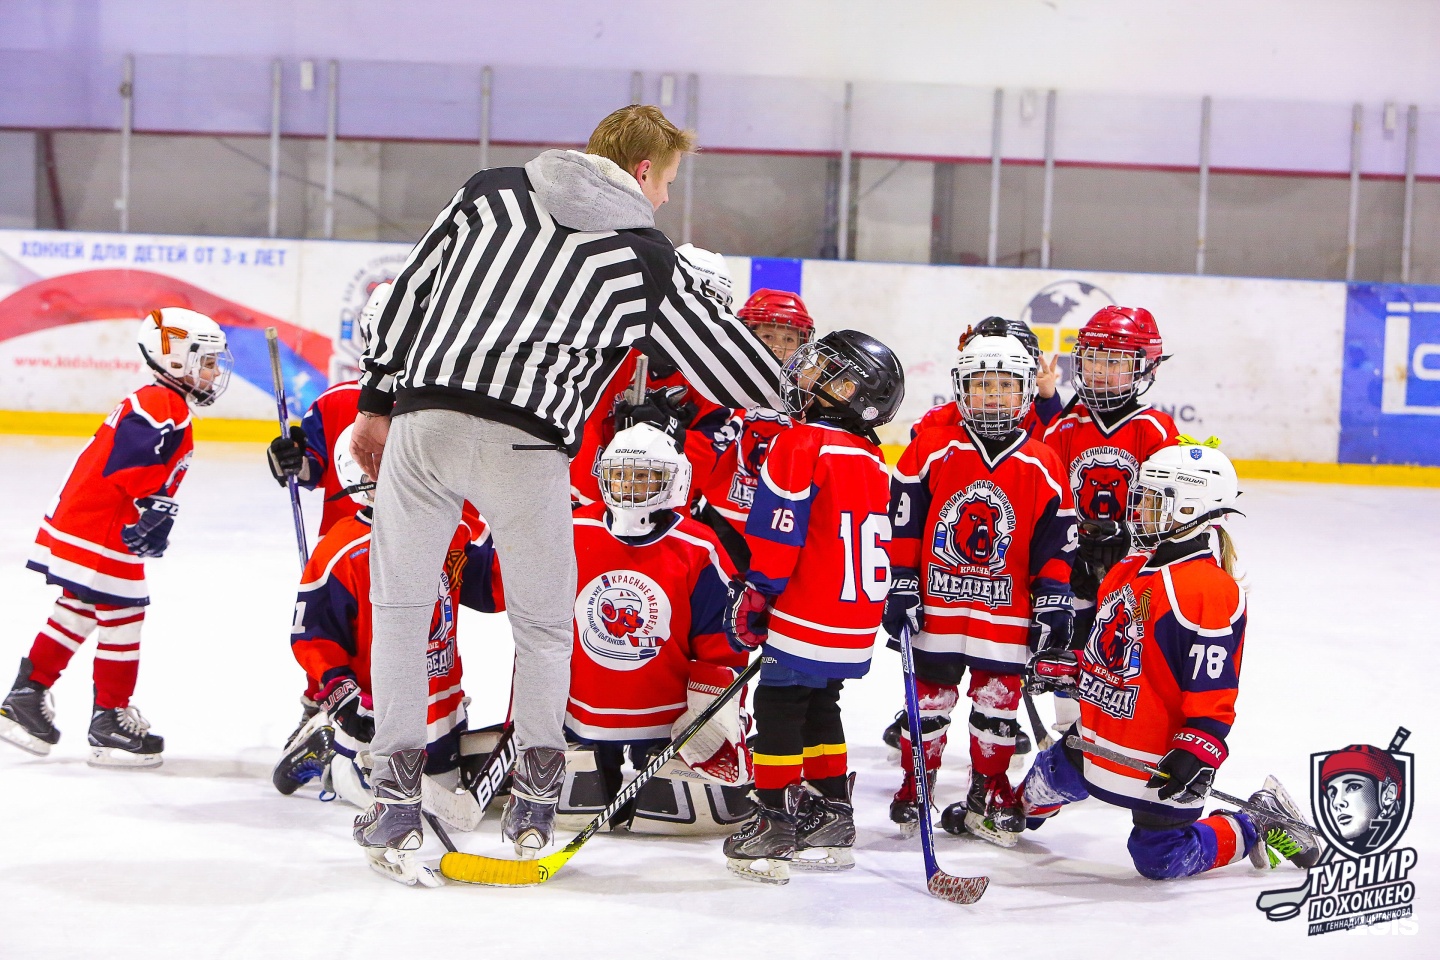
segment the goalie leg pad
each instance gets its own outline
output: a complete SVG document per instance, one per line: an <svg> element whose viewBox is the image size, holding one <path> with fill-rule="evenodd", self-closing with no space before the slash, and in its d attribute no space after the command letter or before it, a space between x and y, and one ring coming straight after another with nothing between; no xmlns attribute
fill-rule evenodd
<svg viewBox="0 0 1440 960"><path fill-rule="evenodd" d="M426 775L422 779L422 810L435 816L449 826L461 831L470 832L478 827L483 817L483 813L474 795L466 791L457 791L448 787L439 779Z"/></svg>
<svg viewBox="0 0 1440 960"><path fill-rule="evenodd" d="M727 836L753 815L755 808L747 789L708 782L678 758L671 758L641 790L635 799L635 809L629 828L631 832L652 835L695 836Z"/></svg>

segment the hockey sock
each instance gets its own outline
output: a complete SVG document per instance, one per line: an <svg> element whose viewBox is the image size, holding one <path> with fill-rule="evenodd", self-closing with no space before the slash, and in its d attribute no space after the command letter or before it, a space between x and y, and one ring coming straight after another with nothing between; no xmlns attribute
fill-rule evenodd
<svg viewBox="0 0 1440 960"><path fill-rule="evenodd" d="M1004 777L1015 748L1015 740L1019 729L1017 716L1021 695L1021 676L1007 675L972 669L968 692L972 705L969 722L971 763L974 774L986 777Z"/></svg>
<svg viewBox="0 0 1440 960"><path fill-rule="evenodd" d="M56 602L46 623L34 640L29 655L32 666L30 680L48 687L53 686L73 655L97 627L95 607L80 600L66 590Z"/></svg>
<svg viewBox="0 0 1440 960"><path fill-rule="evenodd" d="M144 608L107 605L97 605L95 609L99 628L94 665L95 703L99 709L114 709L127 707L138 678L140 635L144 617Z"/></svg>
<svg viewBox="0 0 1440 960"><path fill-rule="evenodd" d="M838 702L843 681L833 679L825 688L811 690L803 730L803 754L802 769L804 779L824 792L823 781L836 780L839 784L839 793L824 793L836 799L846 800L844 781L849 766L843 726Z"/></svg>
<svg viewBox="0 0 1440 960"><path fill-rule="evenodd" d="M958 701L958 689L957 685L937 684L917 677L918 703L926 771L939 770L946 744L953 711ZM902 767L905 773L903 791L908 790L913 794L914 789L913 766L909 728L907 724L901 728L900 749Z"/></svg>
<svg viewBox="0 0 1440 960"><path fill-rule="evenodd" d="M756 791L761 802L772 809L783 807L785 787L801 782L804 747L804 729L810 696L817 691L805 686L778 686L761 684L757 687L754 700L754 714L756 733L752 743Z"/></svg>

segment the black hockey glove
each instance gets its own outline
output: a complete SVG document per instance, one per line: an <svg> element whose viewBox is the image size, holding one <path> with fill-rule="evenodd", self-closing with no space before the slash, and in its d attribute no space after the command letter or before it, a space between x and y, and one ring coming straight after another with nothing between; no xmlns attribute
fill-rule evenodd
<svg viewBox="0 0 1440 960"><path fill-rule="evenodd" d="M914 568L897 567L892 569L890 589L885 599L882 615L882 623L887 633L898 640L907 627L912 637L923 629L924 615L919 583L919 571Z"/></svg>
<svg viewBox="0 0 1440 960"><path fill-rule="evenodd" d="M683 386L673 386L659 390L648 390L644 403L634 404L622 399L617 401L615 409L615 423L616 433L639 423L648 423L663 431L674 440L678 449L683 451L685 442L685 432L698 413L698 406L694 403L683 400L688 391Z"/></svg>
<svg viewBox="0 0 1440 960"><path fill-rule="evenodd" d="M1039 651L1031 657L1025 669L1024 691L1032 696L1054 691L1071 693L1077 689L1077 683L1079 670L1077 656L1067 649L1053 649Z"/></svg>
<svg viewBox="0 0 1440 960"><path fill-rule="evenodd" d="M1074 623L1073 597L1069 591L1047 579L1045 583L1052 584L1051 588L1037 593L1033 602L1032 624L1029 630L1029 647L1031 651L1068 650L1071 645Z"/></svg>
<svg viewBox="0 0 1440 960"><path fill-rule="evenodd" d="M132 554L145 558L162 557L168 545L168 538L178 512L178 503L170 497L155 495L136 500L135 504L140 513L136 523L121 527L121 540Z"/></svg>
<svg viewBox="0 0 1440 960"><path fill-rule="evenodd" d="M309 464L305 456L307 445L303 427L293 424L289 429L289 435L278 437L270 443L267 453L268 463L273 476L282 487L287 485L287 477L294 477L298 480L308 480Z"/></svg>
<svg viewBox="0 0 1440 960"><path fill-rule="evenodd" d="M1162 800L1173 800L1182 804L1193 804L1204 798L1212 787L1216 769L1229 752L1223 740L1192 727L1183 727L1173 736L1171 748L1157 764L1157 769L1169 777L1152 776L1146 787L1159 788L1158 797Z"/></svg>
<svg viewBox="0 0 1440 960"><path fill-rule="evenodd" d="M319 702L331 719L336 724L350 737L363 743L369 743L374 737L374 719L370 711L368 702L370 698L362 692L353 676L341 675L330 680L322 690Z"/></svg>
<svg viewBox="0 0 1440 960"><path fill-rule="evenodd" d="M1075 595L1081 599L1093 601L1096 597L1099 585L1108 570L1128 554L1130 547L1128 531L1123 525L1112 520L1081 520L1078 525L1078 537L1077 552L1071 583Z"/></svg>

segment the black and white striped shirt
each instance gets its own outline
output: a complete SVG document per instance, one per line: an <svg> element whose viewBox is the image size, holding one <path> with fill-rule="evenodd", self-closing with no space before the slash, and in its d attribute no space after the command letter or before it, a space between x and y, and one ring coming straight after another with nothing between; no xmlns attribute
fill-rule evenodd
<svg viewBox="0 0 1440 960"><path fill-rule="evenodd" d="M670 358L698 390L729 407L779 407L780 366L725 305L703 292L695 270L654 227L583 232L562 225L542 205L524 168L495 168L478 173L459 192L412 251L395 282L389 303L378 319L365 362L360 409L378 414L441 406L508 423L575 453L586 416L631 347ZM381 389L388 374L395 375L395 394Z"/></svg>

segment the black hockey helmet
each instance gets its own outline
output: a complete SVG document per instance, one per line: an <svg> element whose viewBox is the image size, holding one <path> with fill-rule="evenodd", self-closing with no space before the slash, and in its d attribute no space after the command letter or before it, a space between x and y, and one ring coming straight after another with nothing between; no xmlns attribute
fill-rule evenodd
<svg viewBox="0 0 1440 960"><path fill-rule="evenodd" d="M904 371L898 359L887 346L866 334L852 330L842 330L829 333L802 346L785 365L786 380L782 385L782 397L788 413L806 420L831 420L846 428L869 431L892 420L898 411L904 396Z"/></svg>
<svg viewBox="0 0 1440 960"><path fill-rule="evenodd" d="M997 316L991 316L982 320L967 333L960 344L961 349L969 339L976 336L995 337L1012 336L1020 340L1038 366L1040 362L1040 350L1037 336L1023 321L1007 319Z"/></svg>

